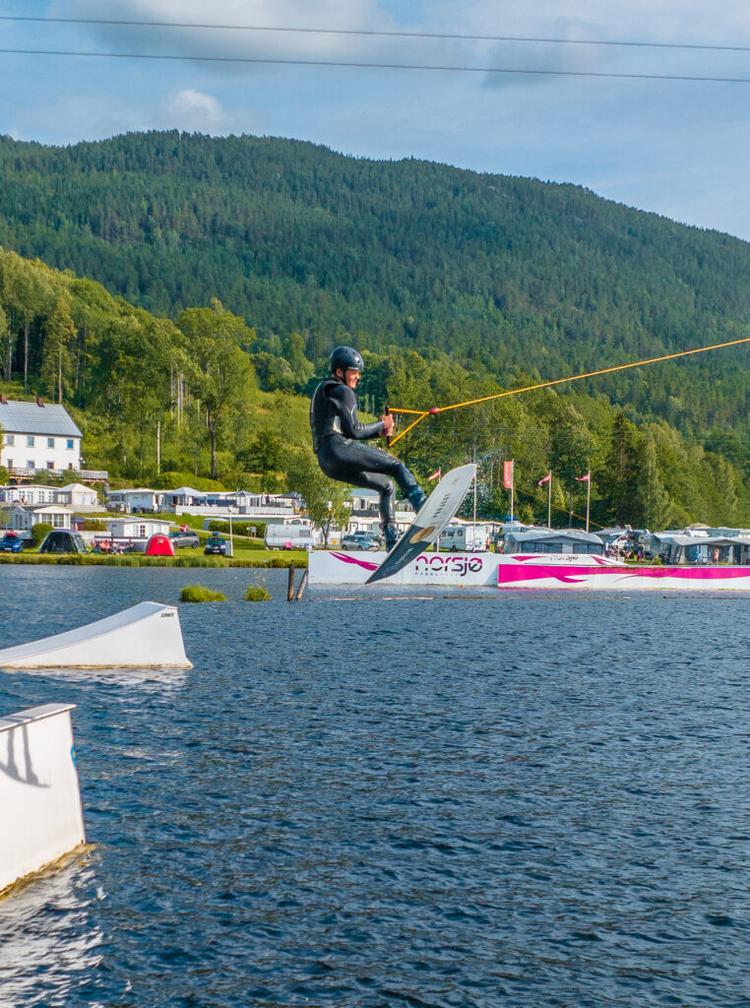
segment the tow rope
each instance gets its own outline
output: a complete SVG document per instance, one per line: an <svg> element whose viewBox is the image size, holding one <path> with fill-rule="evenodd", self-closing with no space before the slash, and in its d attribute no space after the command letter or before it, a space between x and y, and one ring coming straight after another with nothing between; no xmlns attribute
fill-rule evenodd
<svg viewBox="0 0 750 1008"><path fill-rule="evenodd" d="M748 343L750 342L750 336L707 346L677 352L633 362L611 366L579 374L538 383L444 406L434 406L425 410L390 407L390 413L416 417L390 441L390 446L394 445L427 417L507 397L547 388L561 384L675 359Z"/></svg>

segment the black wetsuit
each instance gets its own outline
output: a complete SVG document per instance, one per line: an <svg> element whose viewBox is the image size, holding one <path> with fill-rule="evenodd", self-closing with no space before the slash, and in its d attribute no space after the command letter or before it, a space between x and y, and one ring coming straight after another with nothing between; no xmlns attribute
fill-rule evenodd
<svg viewBox="0 0 750 1008"><path fill-rule="evenodd" d="M415 478L402 462L386 452L360 442L383 434L383 421L366 424L361 423L357 414L357 399L354 391L339 379L331 378L320 383L311 398L310 421L313 439L313 447L322 470L330 478L356 486L376 490L380 496L380 517L383 528L394 523L394 502L393 485L388 477L395 479L403 494L408 497L418 487Z"/></svg>

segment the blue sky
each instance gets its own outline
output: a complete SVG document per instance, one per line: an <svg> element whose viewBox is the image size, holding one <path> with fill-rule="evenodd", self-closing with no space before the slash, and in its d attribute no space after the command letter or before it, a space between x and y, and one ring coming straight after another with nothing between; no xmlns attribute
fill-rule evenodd
<svg viewBox="0 0 750 1008"><path fill-rule="evenodd" d="M106 137L129 130L177 128L219 134L246 132L306 139L346 153L377 158L419 157L473 169L581 184L610 199L750 240L750 134L747 128L750 85L472 73L216 64L1 54L0 133L56 145ZM535 0L441 0L401 3L391 0L160 0L0 0L0 14L111 18L294 27L437 32L750 46L750 5L733 0L633 1L625 5L606 0ZM1 48L61 49L367 62L400 62L608 72L750 77L750 54L658 49L354 37L0 22Z"/></svg>

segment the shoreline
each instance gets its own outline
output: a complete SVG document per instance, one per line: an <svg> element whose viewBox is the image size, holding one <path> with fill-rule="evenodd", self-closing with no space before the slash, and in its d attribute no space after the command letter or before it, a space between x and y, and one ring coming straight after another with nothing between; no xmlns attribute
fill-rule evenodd
<svg viewBox="0 0 750 1008"><path fill-rule="evenodd" d="M28 566L41 565L139 567L216 568L238 568L283 569L293 567L302 569L308 567L307 551L293 551L288 554L280 556L260 556L256 558L239 557L232 558L210 557L148 557L136 554L127 554L123 556L115 556L82 554L0 554L0 565L24 565Z"/></svg>

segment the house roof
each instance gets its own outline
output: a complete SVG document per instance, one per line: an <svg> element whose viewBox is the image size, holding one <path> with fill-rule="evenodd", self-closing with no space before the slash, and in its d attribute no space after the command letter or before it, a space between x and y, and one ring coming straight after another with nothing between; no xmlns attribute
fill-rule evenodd
<svg viewBox="0 0 750 1008"><path fill-rule="evenodd" d="M746 545L750 544L750 538L737 536L714 536L700 537L685 535L675 535L669 537L670 541L679 546L705 546L728 545Z"/></svg>
<svg viewBox="0 0 750 1008"><path fill-rule="evenodd" d="M75 512L70 508L57 504L31 505L28 504L24 505L16 503L9 506L8 510L24 513L29 513L72 514Z"/></svg>
<svg viewBox="0 0 750 1008"><path fill-rule="evenodd" d="M602 545L602 541L597 535L574 529L566 529L568 530L544 531L512 532L506 535L506 540L520 543L558 541L579 542Z"/></svg>
<svg viewBox="0 0 750 1008"><path fill-rule="evenodd" d="M121 495L142 494L159 494L163 492L149 488L129 488L127 489L123 489L110 491L107 496L113 496L117 494Z"/></svg>
<svg viewBox="0 0 750 1008"><path fill-rule="evenodd" d="M193 488L185 486L176 489L161 491L165 496L206 497L206 491L199 491Z"/></svg>
<svg viewBox="0 0 750 1008"><path fill-rule="evenodd" d="M0 404L0 427L7 433L70 437L83 437L81 432L63 406L56 404L47 404L40 406L33 402L26 402L9 400Z"/></svg>

